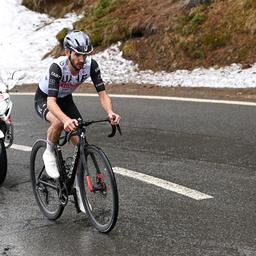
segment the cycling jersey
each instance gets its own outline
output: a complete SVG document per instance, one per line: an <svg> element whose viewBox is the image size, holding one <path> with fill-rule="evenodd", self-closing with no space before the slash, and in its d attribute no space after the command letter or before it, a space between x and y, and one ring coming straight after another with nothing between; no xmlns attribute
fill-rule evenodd
<svg viewBox="0 0 256 256"><path fill-rule="evenodd" d="M72 75L68 66L68 57L64 56L61 56L54 61L45 75L41 78L39 82L39 86L40 90L49 96L52 97L62 98L70 94L81 84L90 76L92 80L97 92L105 90L105 87L101 77L100 69L97 63L93 58L87 57L82 69L80 69L78 75L74 76Z"/></svg>

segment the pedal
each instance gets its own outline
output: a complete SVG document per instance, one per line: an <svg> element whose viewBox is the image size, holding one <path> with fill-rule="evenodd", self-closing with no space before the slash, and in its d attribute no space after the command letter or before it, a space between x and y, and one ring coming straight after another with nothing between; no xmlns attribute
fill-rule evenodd
<svg viewBox="0 0 256 256"><path fill-rule="evenodd" d="M60 203L64 206L66 206L68 202L68 197L66 195L62 194L59 199Z"/></svg>
<svg viewBox="0 0 256 256"><path fill-rule="evenodd" d="M68 202L68 198L67 189L66 190L65 186L61 189L62 188L58 188L58 194L60 203L64 206L66 206Z"/></svg>

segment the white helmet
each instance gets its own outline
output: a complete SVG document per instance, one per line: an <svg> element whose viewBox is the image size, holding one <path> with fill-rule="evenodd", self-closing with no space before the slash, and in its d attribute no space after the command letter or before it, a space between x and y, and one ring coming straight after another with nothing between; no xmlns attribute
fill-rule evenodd
<svg viewBox="0 0 256 256"><path fill-rule="evenodd" d="M81 31L74 30L66 35L66 36L63 43L65 49L73 50L74 51L80 54L88 54L92 52L93 51L93 47L91 43L90 39L88 35Z"/></svg>

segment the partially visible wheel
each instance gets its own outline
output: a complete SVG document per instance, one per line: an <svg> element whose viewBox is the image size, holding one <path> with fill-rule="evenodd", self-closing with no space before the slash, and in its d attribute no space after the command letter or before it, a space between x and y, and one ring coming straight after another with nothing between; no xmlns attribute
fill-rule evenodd
<svg viewBox="0 0 256 256"><path fill-rule="evenodd" d="M110 232L114 227L116 223L118 215L118 209L119 205L118 196L118 192L116 182L112 168L110 163L103 151L95 146L91 145L86 147L86 158L87 166L84 168L81 164L78 172L79 186L82 199L84 205L89 218L91 222L98 231L105 233ZM89 176L88 177L85 168L88 169Z"/></svg>
<svg viewBox="0 0 256 256"><path fill-rule="evenodd" d="M4 144L4 140L2 137L0 140L0 186L3 183L6 177L7 171L7 158L6 149Z"/></svg>
<svg viewBox="0 0 256 256"><path fill-rule="evenodd" d="M46 148L46 140L37 140L33 146L31 153L30 160L30 170L32 186L35 197L39 207L42 212L47 218L51 220L55 220L60 217L63 211L64 207L60 202L58 194L58 182L51 178L46 174L45 167L43 161L42 156Z"/></svg>
<svg viewBox="0 0 256 256"><path fill-rule="evenodd" d="M7 148L11 147L12 143L13 145L14 135L14 127L12 123L8 125L7 124L6 129L5 141L5 147Z"/></svg>

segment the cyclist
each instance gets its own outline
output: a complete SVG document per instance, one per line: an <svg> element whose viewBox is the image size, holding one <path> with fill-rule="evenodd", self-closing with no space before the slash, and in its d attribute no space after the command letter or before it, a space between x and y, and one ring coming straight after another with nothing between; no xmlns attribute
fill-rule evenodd
<svg viewBox="0 0 256 256"><path fill-rule="evenodd" d="M87 34L81 31L77 31L75 30L66 35L63 43L65 51L65 55L58 58L53 62L45 74L41 79L35 95L35 109L39 116L49 122L50 122L50 126L47 132L47 147L43 155L43 159L47 174L51 177L55 179L59 178L59 174L54 151L54 145L59 138L62 130L71 131L75 129L78 124L77 118L81 118L81 115L74 102L73 103L72 92L90 76L92 80L99 97L102 106L107 113L110 119L112 124L116 125L120 122L121 118L117 113L113 112L112 103L110 98L105 90L105 86L101 77L101 73L97 63L93 58L86 56L93 51L93 47ZM75 139L72 143L76 143Z"/></svg>

